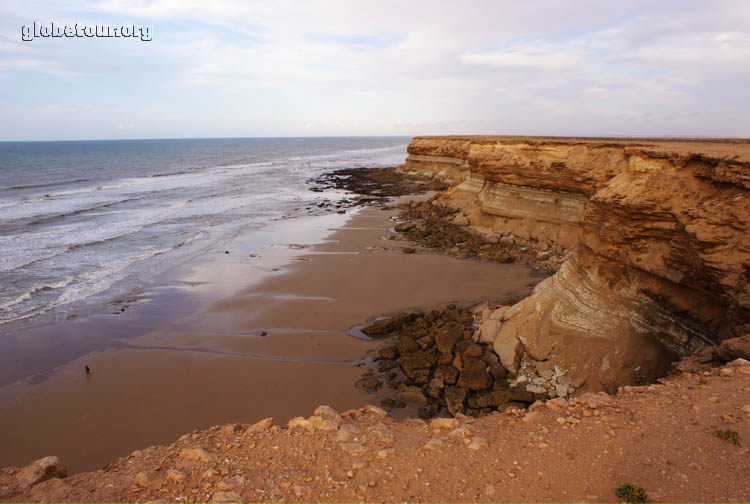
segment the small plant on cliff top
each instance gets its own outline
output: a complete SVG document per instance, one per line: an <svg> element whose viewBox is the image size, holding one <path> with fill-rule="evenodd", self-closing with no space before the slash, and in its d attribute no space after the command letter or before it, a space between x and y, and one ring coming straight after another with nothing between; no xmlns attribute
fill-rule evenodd
<svg viewBox="0 0 750 504"><path fill-rule="evenodd" d="M615 492L621 503L643 503L647 502L647 495L644 489L637 484L633 483L623 483L617 487Z"/></svg>
<svg viewBox="0 0 750 504"><path fill-rule="evenodd" d="M714 436L726 442L733 444L737 446L742 446L742 444L739 433L735 430L731 429L723 430L718 430L718 429L714 431Z"/></svg>

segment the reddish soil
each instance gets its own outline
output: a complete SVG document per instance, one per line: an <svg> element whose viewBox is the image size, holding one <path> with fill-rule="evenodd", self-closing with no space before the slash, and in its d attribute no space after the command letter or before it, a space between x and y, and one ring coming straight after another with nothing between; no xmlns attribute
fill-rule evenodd
<svg viewBox="0 0 750 504"><path fill-rule="evenodd" d="M183 436L172 445L147 448L109 463L105 469L61 479L55 478L24 488L18 484L29 473L14 467L0 471L0 498L4 501L179 501L183 502L232 501L616 501L615 489L625 481L640 484L653 502L715 501L750 501L748 442L750 438L750 362L739 360L724 367L700 373L684 373L651 386L622 388L616 398L588 393L569 402L559 399L533 405L527 410L511 410L482 417L432 420L446 424L442 427L419 420L394 421L378 408L367 407L338 415L322 407L309 422L299 419L286 426L228 424ZM738 446L715 437L716 430L734 430L742 445Z"/></svg>

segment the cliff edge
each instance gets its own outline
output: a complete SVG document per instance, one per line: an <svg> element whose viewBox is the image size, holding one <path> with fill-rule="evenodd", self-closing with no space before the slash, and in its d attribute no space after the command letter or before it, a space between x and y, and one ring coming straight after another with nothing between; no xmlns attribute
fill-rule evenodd
<svg viewBox="0 0 750 504"><path fill-rule="evenodd" d="M614 390L618 385L639 382L663 374L665 363L750 332L750 140L636 140L499 137L415 137L410 144L402 171L429 174L452 182L452 187L440 194L434 203L460 210L470 232L535 254L558 272L538 285L530 297L486 320L482 332L484 341L492 344L510 374L517 374L524 363L554 363L589 390Z"/></svg>

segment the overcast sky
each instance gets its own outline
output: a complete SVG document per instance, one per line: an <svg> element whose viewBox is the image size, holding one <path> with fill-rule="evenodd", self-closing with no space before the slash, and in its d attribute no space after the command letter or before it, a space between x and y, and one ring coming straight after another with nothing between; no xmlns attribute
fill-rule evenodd
<svg viewBox="0 0 750 504"><path fill-rule="evenodd" d="M0 3L0 140L277 136L465 134L688 136L750 137L750 0L704 1L676 0L640 1L565 0L481 1L270 1L266 2L199 0L69 2L23 0ZM21 41L22 24L152 24L153 41L131 38L38 38L30 42Z"/></svg>

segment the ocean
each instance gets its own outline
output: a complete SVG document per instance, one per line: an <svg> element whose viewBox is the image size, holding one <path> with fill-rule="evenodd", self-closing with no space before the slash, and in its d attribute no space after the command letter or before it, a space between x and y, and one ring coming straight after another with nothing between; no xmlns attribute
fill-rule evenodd
<svg viewBox="0 0 750 504"><path fill-rule="evenodd" d="M143 287L160 273L232 238L244 230L260 228L272 221L308 214L323 196L309 190L311 178L339 168L396 166L404 161L409 137L335 137L331 138L255 138L34 142L0 142L0 334L94 312L108 302Z"/></svg>

